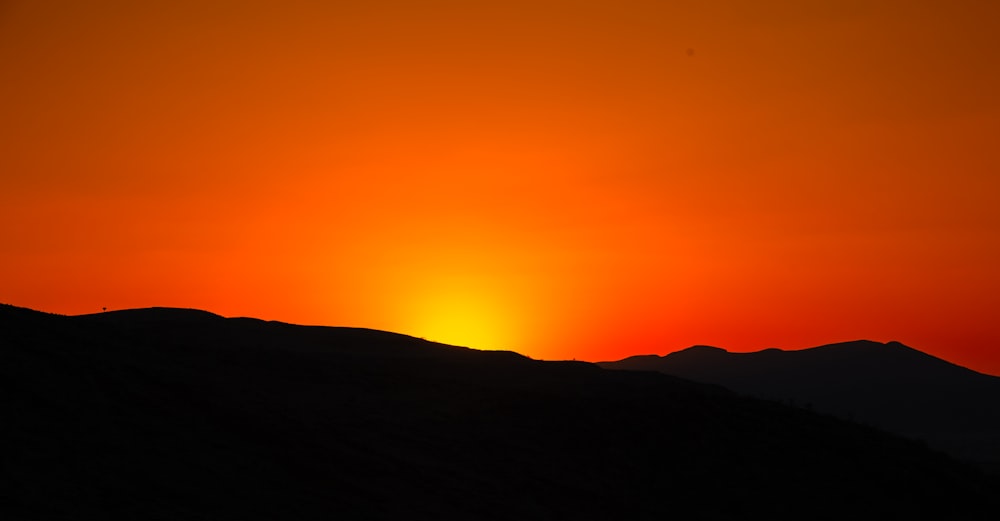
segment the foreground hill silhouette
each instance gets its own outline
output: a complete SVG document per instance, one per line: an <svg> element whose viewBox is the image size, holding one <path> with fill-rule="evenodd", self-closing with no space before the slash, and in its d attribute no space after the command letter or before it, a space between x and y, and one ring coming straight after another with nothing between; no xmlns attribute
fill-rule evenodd
<svg viewBox="0 0 1000 521"><path fill-rule="evenodd" d="M906 436L923 440L958 457L1000 470L1000 378L969 370L895 342L854 341L794 351L771 349L749 353L731 353L716 347L697 346L663 356L635 356L616 362L598 363L604 368L650 370L702 382L717 384L745 394L799 405L870 424Z"/></svg>
<svg viewBox="0 0 1000 521"><path fill-rule="evenodd" d="M299 519L745 519L764 515L766 519L992 519L998 483L976 469L916 443L856 424L656 373L606 370L583 362L541 362L508 352L481 352L373 330L298 326L243 318L227 319L203 311L153 308L68 318L0 305L0 383L3 387L2 429L3 457L0 516L5 519Z"/></svg>

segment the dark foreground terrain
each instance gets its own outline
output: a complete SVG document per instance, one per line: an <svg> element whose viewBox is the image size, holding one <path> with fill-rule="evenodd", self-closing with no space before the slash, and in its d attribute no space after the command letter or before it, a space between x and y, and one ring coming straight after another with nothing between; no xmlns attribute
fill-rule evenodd
<svg viewBox="0 0 1000 521"><path fill-rule="evenodd" d="M998 488L994 478L919 444L868 427L656 373L606 370L587 363L534 361L510 352L480 352L372 330L308 327L246 319L227 319L195 310L145 309L67 318L0 305L0 383L2 387L0 519L244 520L397 519L529 520L534 519L995 519Z"/></svg>

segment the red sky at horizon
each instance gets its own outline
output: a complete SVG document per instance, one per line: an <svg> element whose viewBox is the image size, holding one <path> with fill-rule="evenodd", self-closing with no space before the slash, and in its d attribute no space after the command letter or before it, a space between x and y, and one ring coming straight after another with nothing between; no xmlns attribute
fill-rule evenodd
<svg viewBox="0 0 1000 521"><path fill-rule="evenodd" d="M708 343L734 351L806 347L853 339L893 340L980 371L1000 376L1000 66L1000 5L977 1L730 0L699 2L444 1L0 1L0 302L65 314L148 306L178 306L296 323L372 327L478 348L511 349L539 359L611 360Z"/></svg>

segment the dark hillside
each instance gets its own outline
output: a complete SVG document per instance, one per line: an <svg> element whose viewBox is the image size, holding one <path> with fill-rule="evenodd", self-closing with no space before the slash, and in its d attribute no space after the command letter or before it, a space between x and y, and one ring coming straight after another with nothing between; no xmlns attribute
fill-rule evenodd
<svg viewBox="0 0 1000 521"><path fill-rule="evenodd" d="M719 348L697 346L664 356L638 356L615 362L600 363L603 368L650 370L702 382L717 384L744 394L790 403L866 423L906 436L923 440L958 457L1000 470L1000 378L972 371L895 342L854 341L794 351L772 349L749 353L731 353Z"/></svg>
<svg viewBox="0 0 1000 521"><path fill-rule="evenodd" d="M764 516L768 519L844 519L988 519L995 506L996 484L975 470L917 444L863 426L651 372L611 371L581 362L540 362L507 352L484 352L436 344L397 334L362 329L306 327L248 319L228 319L193 310L150 309L76 317L57 316L0 306L0 380L3 390L3 466L0 513L4 519L299 519L732 519Z"/></svg>

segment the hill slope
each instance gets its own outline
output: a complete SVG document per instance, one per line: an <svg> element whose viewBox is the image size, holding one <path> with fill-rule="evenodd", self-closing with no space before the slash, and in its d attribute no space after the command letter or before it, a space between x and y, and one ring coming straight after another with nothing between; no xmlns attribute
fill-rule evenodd
<svg viewBox="0 0 1000 521"><path fill-rule="evenodd" d="M656 371L697 381L721 385L740 393L813 407L817 410L861 421L904 435L921 439L963 458L990 464L1000 460L1000 378L975 372L915 350L897 342L884 344L870 341L855 341L795 351L772 349L750 353L731 353L719 348L697 346L664 356L640 356L598 364L606 368Z"/></svg>
<svg viewBox="0 0 1000 521"><path fill-rule="evenodd" d="M995 506L996 483L975 470L916 444L866 427L659 374L607 370L580 362L539 362L508 352L481 352L379 331L299 326L248 319L229 319L191 310L151 309L68 318L0 305L0 381L4 391L0 440L4 446L0 512L5 519L660 519L679 515L688 519L745 519L753 513L776 519L844 518L978 519Z"/></svg>

